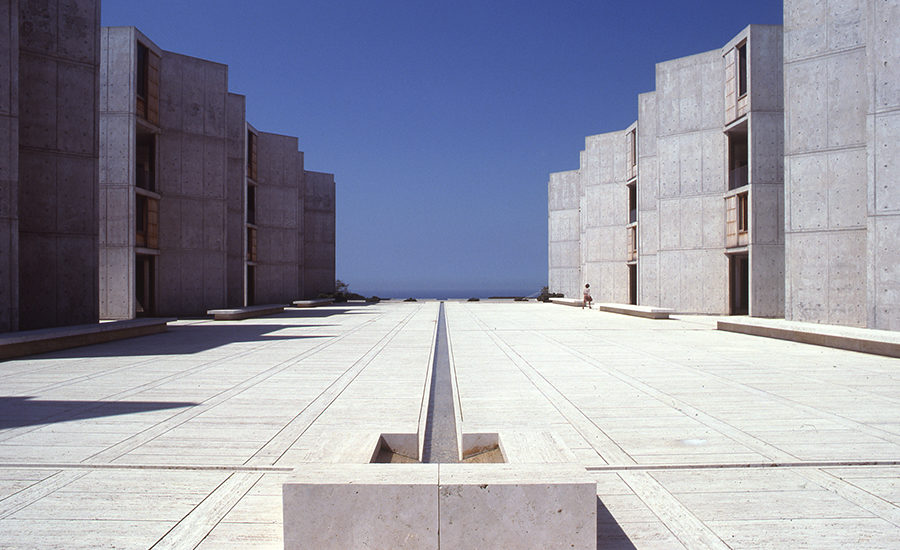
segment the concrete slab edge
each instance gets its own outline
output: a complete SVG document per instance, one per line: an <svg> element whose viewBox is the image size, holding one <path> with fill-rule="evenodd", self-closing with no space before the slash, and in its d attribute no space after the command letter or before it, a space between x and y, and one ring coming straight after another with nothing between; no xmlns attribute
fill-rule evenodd
<svg viewBox="0 0 900 550"><path fill-rule="evenodd" d="M803 328L794 327L788 328L783 328L753 323L752 321L717 321L717 329L719 330L778 339L878 355L900 358L900 343L865 337L834 334L830 334L822 330L816 330L815 327Z"/></svg>
<svg viewBox="0 0 900 550"><path fill-rule="evenodd" d="M113 321L87 325L80 325L11 333L0 336L0 360L8 359L49 352L163 332L167 330L167 323L176 319L172 318L154 318Z"/></svg>
<svg viewBox="0 0 900 550"><path fill-rule="evenodd" d="M214 315L214 320L239 320L263 316L280 313L284 311L284 305L276 304L267 304L269 305L250 306L239 308L207 310L207 315Z"/></svg>

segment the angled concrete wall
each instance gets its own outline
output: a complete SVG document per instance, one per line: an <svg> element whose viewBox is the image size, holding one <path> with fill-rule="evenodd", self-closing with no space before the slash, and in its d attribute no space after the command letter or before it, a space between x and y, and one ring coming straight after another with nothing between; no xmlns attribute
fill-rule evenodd
<svg viewBox="0 0 900 550"><path fill-rule="evenodd" d="M638 179L637 183L638 205L638 303L645 305L656 305L660 304L659 287L659 273L658 252L659 248L658 171L657 144L657 113L656 92L649 92L638 96L637 150L638 154Z"/></svg>
<svg viewBox="0 0 900 550"><path fill-rule="evenodd" d="M135 100L136 43L139 37L143 43L151 46L158 53L162 52L133 27L105 27L101 29L100 102L99 237L99 295L100 317L106 319L130 319L135 315L134 269L135 223L134 217L135 207L135 127L137 118Z"/></svg>
<svg viewBox="0 0 900 550"><path fill-rule="evenodd" d="M866 326L867 283L867 141L868 81L866 73L866 15L863 2L788 0L784 3L785 166L786 318L793 320L859 326Z"/></svg>
<svg viewBox="0 0 900 550"><path fill-rule="evenodd" d="M628 191L626 185L626 130L587 137L580 171L581 181L580 217L581 227L581 266L583 283L590 284L594 300L600 302L628 302L628 271L625 263L627 248L625 226L628 222Z"/></svg>
<svg viewBox="0 0 900 550"><path fill-rule="evenodd" d="M725 225L723 199L725 166L724 107L724 65L720 52L717 50L656 64L656 115L658 179L658 214L659 234L658 255L659 275L657 279L659 301L657 305L681 312L704 313L722 313L726 311L727 287L727 261L723 251Z"/></svg>
<svg viewBox="0 0 900 550"><path fill-rule="evenodd" d="M19 330L95 322L98 318L98 123L100 22L99 2L95 0L19 1L19 70L18 87L19 140L18 179L29 183L18 187L18 264Z"/></svg>
<svg viewBox="0 0 900 550"><path fill-rule="evenodd" d="M18 92L19 34L18 1L14 0L0 5L0 70L0 332L18 329L18 135Z"/></svg>
<svg viewBox="0 0 900 550"><path fill-rule="evenodd" d="M226 306L226 194L227 138L226 133L227 65L164 51L160 66L160 102L159 171L158 193L162 196L160 201L157 312L161 315L195 315Z"/></svg>
<svg viewBox="0 0 900 550"><path fill-rule="evenodd" d="M302 245L299 229L302 223L303 154L298 151L298 141L296 137L260 132L258 140L258 184L256 194L257 211L256 216L258 231L257 235L256 302L260 304L273 303L288 303L298 298L302 290L302 274L301 263Z"/></svg>
<svg viewBox="0 0 900 550"><path fill-rule="evenodd" d="M226 304L230 307L244 307L245 262L246 256L245 242L246 166L246 138L247 132L245 112L245 96L229 93L227 97L226 113L227 135L226 200Z"/></svg>
<svg viewBox="0 0 900 550"><path fill-rule="evenodd" d="M334 174L306 171L304 175L303 204L303 228L302 235L304 240L303 253L303 298L316 298L320 293L334 293L335 271L335 189Z"/></svg>
<svg viewBox="0 0 900 550"><path fill-rule="evenodd" d="M900 330L900 223L900 152L897 147L900 142L900 75L900 33L896 30L900 24L900 3L869 0L865 4L867 55L867 89L870 93L866 124L868 165L867 186L867 274L868 284L867 307L867 323L870 328Z"/></svg>
<svg viewBox="0 0 900 550"><path fill-rule="evenodd" d="M571 298L581 297L582 278L581 273L581 247L580 240L581 230L580 213L581 187L580 174L578 170L563 172L551 173L548 187L548 206L549 210L548 223L549 247L548 251L549 263L549 293L561 293Z"/></svg>

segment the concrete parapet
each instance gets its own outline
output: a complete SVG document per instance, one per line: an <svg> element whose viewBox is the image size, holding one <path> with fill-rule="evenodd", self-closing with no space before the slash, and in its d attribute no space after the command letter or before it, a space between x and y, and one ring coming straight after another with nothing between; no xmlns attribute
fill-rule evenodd
<svg viewBox="0 0 900 550"><path fill-rule="evenodd" d="M107 322L97 324L77 325L64 327L32 330L0 335L0 360L77 347L164 332L167 328L167 323L175 320L167 318L144 318L138 319Z"/></svg>
<svg viewBox="0 0 900 550"><path fill-rule="evenodd" d="M735 318L724 321L718 321L717 328L721 330L798 342L892 357L900 357L900 336L896 332L860 328L766 319Z"/></svg>
<svg viewBox="0 0 900 550"><path fill-rule="evenodd" d="M570 464L342 464L338 465L313 465L297 469L292 479L283 485L284 548L491 548L596 548L596 481L581 467Z"/></svg>

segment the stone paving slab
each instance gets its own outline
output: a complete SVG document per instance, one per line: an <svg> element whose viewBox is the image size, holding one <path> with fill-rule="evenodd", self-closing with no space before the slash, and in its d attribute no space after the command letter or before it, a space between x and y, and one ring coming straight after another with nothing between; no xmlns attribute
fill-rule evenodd
<svg viewBox="0 0 900 550"><path fill-rule="evenodd" d="M719 331L716 317L679 315L657 321L537 302L447 302L448 332L461 409L461 432L505 434L520 460L536 463L577 460L597 483L598 547L639 548L896 548L900 526L900 359ZM165 333L0 362L0 547L277 548L282 547L281 486L296 466L316 462L359 463L375 433L415 433L418 428L438 309L437 302L383 303L289 309L273 316L239 321L184 320L171 323ZM529 454L529 441L540 441L542 449ZM546 452L548 440L561 452Z"/></svg>

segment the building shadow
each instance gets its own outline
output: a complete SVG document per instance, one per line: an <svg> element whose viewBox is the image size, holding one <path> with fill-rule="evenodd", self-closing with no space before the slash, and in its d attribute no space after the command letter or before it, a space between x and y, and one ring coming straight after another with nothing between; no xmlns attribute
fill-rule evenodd
<svg viewBox="0 0 900 550"><path fill-rule="evenodd" d="M634 545L610 512L598 496L596 501L597 519L597 550L637 550Z"/></svg>
<svg viewBox="0 0 900 550"><path fill-rule="evenodd" d="M170 409L193 407L199 403L189 402L91 401L36 400L32 397L16 396L1 396L0 401L0 429L7 429L63 422Z"/></svg>
<svg viewBox="0 0 900 550"><path fill-rule="evenodd" d="M231 344L262 342L293 341L309 339L325 339L334 337L329 335L296 335L276 334L283 329L304 329L319 328L330 325L315 324L311 325L293 324L251 324L238 323L234 324L175 325L170 327L164 332L61 350L19 358L21 360L57 358L123 357L173 355L190 355Z"/></svg>

